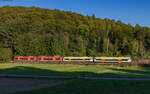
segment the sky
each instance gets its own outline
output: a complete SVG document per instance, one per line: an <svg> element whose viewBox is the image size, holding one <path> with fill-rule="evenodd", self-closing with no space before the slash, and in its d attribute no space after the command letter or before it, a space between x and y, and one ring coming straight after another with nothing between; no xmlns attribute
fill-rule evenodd
<svg viewBox="0 0 150 94"><path fill-rule="evenodd" d="M103 18L101 19L107 18L111 19L120 20L125 23L128 24L134 25L138 24L142 26L146 26L150 27L150 0L0 0L0 7L8 5L9 6L25 6L29 7L33 6L42 8L51 9L57 9L67 11L71 11L85 15L89 15L90 17L93 13L98 18Z"/></svg>

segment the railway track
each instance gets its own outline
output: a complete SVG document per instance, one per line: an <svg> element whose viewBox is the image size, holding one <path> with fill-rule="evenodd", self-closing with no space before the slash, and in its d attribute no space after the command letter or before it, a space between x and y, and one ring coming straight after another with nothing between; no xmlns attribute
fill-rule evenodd
<svg viewBox="0 0 150 94"><path fill-rule="evenodd" d="M81 62L11 62L11 64L43 64L58 65L85 65L86 66L91 65L106 66L118 66L122 67L135 66L141 66L145 67L146 66L150 66L150 62L138 62L124 63L102 63L88 62L83 62L85 63Z"/></svg>

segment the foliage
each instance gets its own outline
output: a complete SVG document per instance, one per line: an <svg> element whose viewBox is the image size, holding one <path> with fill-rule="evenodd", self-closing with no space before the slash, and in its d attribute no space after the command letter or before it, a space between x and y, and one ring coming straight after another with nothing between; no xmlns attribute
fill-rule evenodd
<svg viewBox="0 0 150 94"><path fill-rule="evenodd" d="M0 48L0 62L5 61L11 60L12 52L11 54L11 49L7 48Z"/></svg>
<svg viewBox="0 0 150 94"><path fill-rule="evenodd" d="M12 57L15 56L131 56L134 58L140 57L141 58L145 58L150 57L150 28L146 27L141 27L140 25L132 26L129 24L125 24L120 21L116 21L108 19L104 19L96 18L94 14L91 16L86 16L68 11L67 12L58 10L52 10L33 7L12 7L6 6L0 8L0 48L6 48L11 49L12 53Z"/></svg>

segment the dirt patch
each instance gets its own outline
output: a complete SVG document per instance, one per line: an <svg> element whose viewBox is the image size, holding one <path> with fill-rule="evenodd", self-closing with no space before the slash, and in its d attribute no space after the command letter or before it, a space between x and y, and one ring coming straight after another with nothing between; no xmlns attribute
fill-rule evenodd
<svg viewBox="0 0 150 94"><path fill-rule="evenodd" d="M39 79L32 79L16 78L0 78L0 94L4 94L13 93L21 91L25 91L37 89L44 88L57 85L60 84L67 82L63 80L55 80Z"/></svg>

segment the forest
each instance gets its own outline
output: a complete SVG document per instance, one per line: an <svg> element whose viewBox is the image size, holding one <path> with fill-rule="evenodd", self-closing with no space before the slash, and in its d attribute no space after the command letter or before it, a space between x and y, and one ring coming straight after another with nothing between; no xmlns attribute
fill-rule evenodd
<svg viewBox="0 0 150 94"><path fill-rule="evenodd" d="M150 29L149 27L137 25L133 26L129 24L126 24L121 21L120 20L116 21L112 19L104 18L106 19L97 18L93 13L92 16L84 15L76 13L69 11L61 11L56 9L52 10L48 9L44 9L36 7L25 7L17 6L15 7L5 6L0 8L0 61L8 61L12 60L14 56L131 56L135 60L145 58L150 58Z"/></svg>

